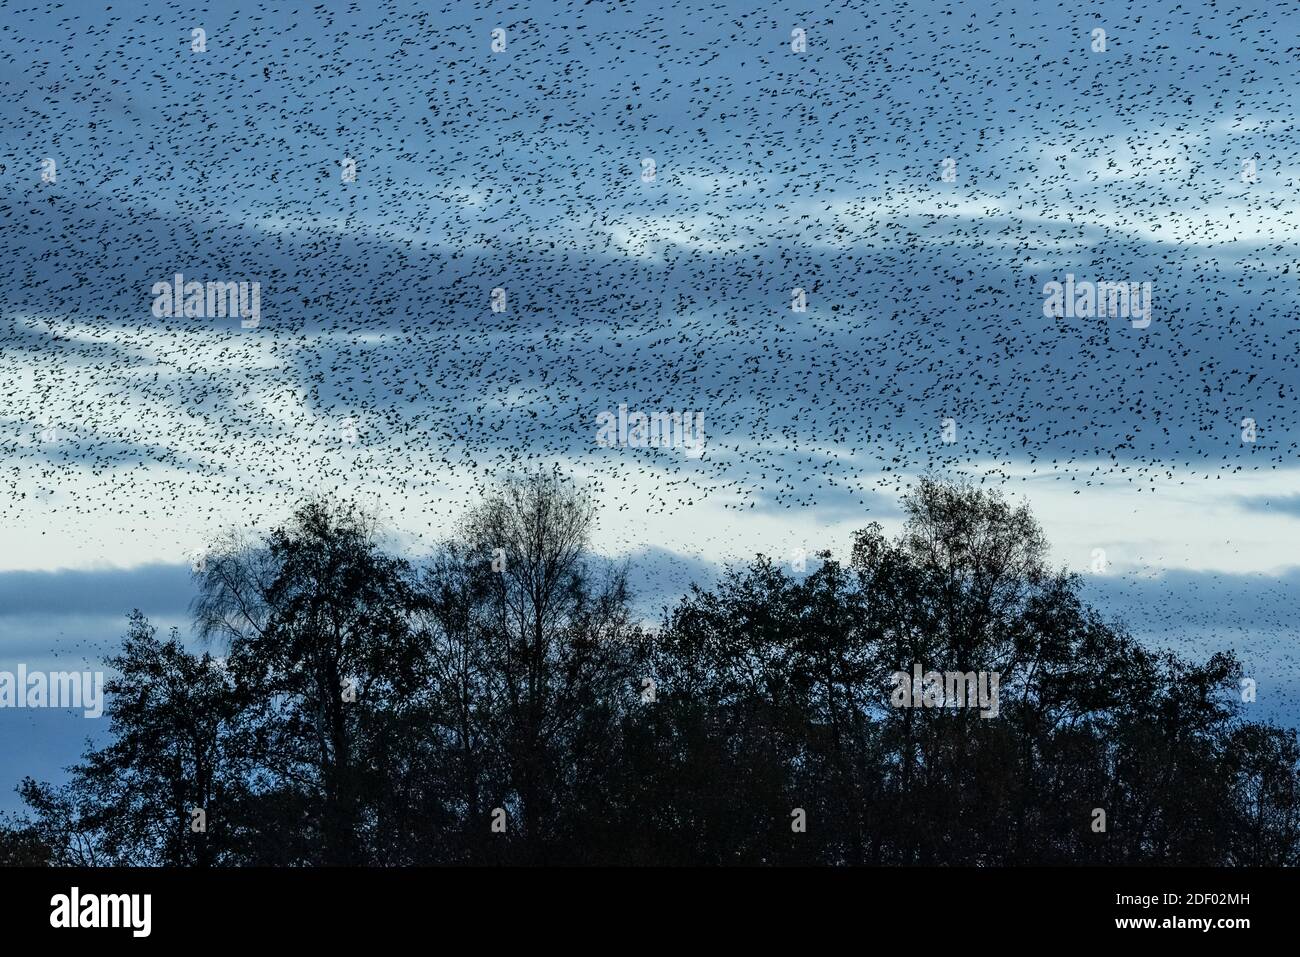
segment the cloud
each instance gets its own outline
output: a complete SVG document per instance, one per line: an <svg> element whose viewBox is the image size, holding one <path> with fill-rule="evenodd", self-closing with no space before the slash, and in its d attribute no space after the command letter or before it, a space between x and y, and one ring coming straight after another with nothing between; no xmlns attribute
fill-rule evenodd
<svg viewBox="0 0 1300 957"><path fill-rule="evenodd" d="M1291 517L1300 518L1300 492L1288 495L1243 497L1237 500L1239 505L1248 511L1261 512Z"/></svg>
<svg viewBox="0 0 1300 957"><path fill-rule="evenodd" d="M150 616L179 616L185 614L195 590L188 565L157 564L124 569L37 571L0 571L0 618L31 614L56 617L78 615L125 615L137 607Z"/></svg>

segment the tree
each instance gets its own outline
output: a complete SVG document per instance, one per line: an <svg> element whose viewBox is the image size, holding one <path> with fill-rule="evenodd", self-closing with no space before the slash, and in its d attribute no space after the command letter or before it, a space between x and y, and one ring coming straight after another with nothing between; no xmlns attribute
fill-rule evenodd
<svg viewBox="0 0 1300 957"><path fill-rule="evenodd" d="M46 866L58 862L54 860L56 849L45 842L37 829L28 822L18 821L14 823L0 822L0 867L35 867Z"/></svg>
<svg viewBox="0 0 1300 957"><path fill-rule="evenodd" d="M377 543L374 523L352 505L315 501L302 506L287 523L253 544L233 540L206 558L195 609L200 635L228 642L230 666L240 686L260 707L253 759L263 768L274 798L266 803L288 818L306 817L309 831L283 850L290 857L331 864L375 863L367 833L384 826L376 765L415 690L422 653L409 626L411 571L407 561L385 554Z"/></svg>
<svg viewBox="0 0 1300 957"><path fill-rule="evenodd" d="M858 533L848 570L828 558L807 578L794 579L761 557L743 572L733 571L711 592L695 590L675 608L646 651L661 691L653 733L625 751L635 776L665 779L636 805L635 816L670 830L675 842L644 833L638 847L684 844L696 862L996 864L1104 861L1138 863L1279 859L1294 854L1297 772L1293 734L1242 723L1233 691L1241 669L1229 653L1198 664L1146 648L1081 602L1078 578L1047 568L1043 535L1025 507L1014 508L995 492L925 480L905 500L904 532L891 542L875 524ZM897 707L894 671L910 675L915 664L925 671L999 677L997 718L970 707ZM1243 852L1243 823L1224 823L1223 810L1250 798L1259 837ZM798 807L811 822L806 833L793 839L787 818ZM1092 830L1097 809L1107 812L1107 831ZM715 800L744 788L744 805Z"/></svg>
<svg viewBox="0 0 1300 957"><path fill-rule="evenodd" d="M708 589L694 587L650 630L633 621L624 567L602 567L588 549L595 508L587 492L554 473L536 472L502 482L471 510L458 534L419 567L384 550L373 522L350 505L311 501L270 534L217 547L199 572L198 633L225 646L224 657L187 652L176 633L163 642L136 612L108 683L112 741L87 753L64 787L23 781L30 816L0 828L0 860L80 864L487 864L1300 864L1300 750L1295 731L1242 720L1239 661L1226 651L1199 662L1147 646L1083 602L1079 578L1047 566L1045 537L1027 509L979 487L922 480L904 500L905 526L891 539L874 523L856 534L848 564L824 552L810 573L795 577L761 555ZM190 828L195 807L206 810L206 831ZM913 668L946 676L913 684Z"/></svg>
<svg viewBox="0 0 1300 957"><path fill-rule="evenodd" d="M122 651L105 662L112 672L106 687L112 742L99 750L90 749L72 770L72 783L60 790L25 781L23 796L39 817L41 828L72 861L89 864L204 866L238 861L247 801L248 762L244 754L241 724L244 708L224 663L208 654L194 655L184 649L175 630L167 640L160 640L146 618L137 610L132 613Z"/></svg>
<svg viewBox="0 0 1300 957"><path fill-rule="evenodd" d="M514 821L525 862L542 863L571 855L576 829L588 826L616 737L617 720L633 696L630 649L632 632L625 572L618 568L598 580L589 560L588 547L593 507L588 495L560 476L540 471L507 480L491 491L465 521L459 553L472 569L474 606L464 609L464 626L445 614L438 653L454 676L451 693L461 699L459 720L465 719L470 696L464 662L473 661L474 696L491 706L475 710L483 724L473 738L483 744L487 763L505 772L495 794ZM480 643L464 659L460 640ZM471 738L461 731L462 749Z"/></svg>

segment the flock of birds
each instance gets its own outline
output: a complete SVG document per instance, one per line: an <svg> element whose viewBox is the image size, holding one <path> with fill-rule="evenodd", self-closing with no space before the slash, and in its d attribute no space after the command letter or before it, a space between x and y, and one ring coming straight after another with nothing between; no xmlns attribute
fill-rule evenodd
<svg viewBox="0 0 1300 957"><path fill-rule="evenodd" d="M0 251L3 255L0 450L7 518L44 506L86 516L104 509L177 523L272 523L307 494L377 487L395 523L432 539L466 506L464 490L523 468L560 464L591 479L606 496L607 513L683 514L709 497L735 510L816 514L821 501L891 501L926 469L997 483L1054 480L1081 493L1117 483L1151 492L1295 466L1300 343L1288 236L1296 223L1291 75L1297 47L1287 23L1168 4L1118 4L1095 24L1058 4L1026 18L1009 2L941 10L859 4L783 13L675 0L663 6L576 4L306 4L272 13L252 7L8 5L0 31ZM1043 284L1066 277L1153 283L1153 322L1044 316ZM625 403L633 410L702 412L706 452L597 446L596 417ZM196 281L259 282L261 321L152 315L152 285L178 273Z"/></svg>

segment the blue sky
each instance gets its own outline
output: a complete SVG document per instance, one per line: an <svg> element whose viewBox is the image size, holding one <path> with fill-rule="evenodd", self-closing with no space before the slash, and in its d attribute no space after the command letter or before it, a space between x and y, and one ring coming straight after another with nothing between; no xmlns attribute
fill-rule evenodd
<svg viewBox="0 0 1300 957"><path fill-rule="evenodd" d="M846 554L853 529L873 519L896 528L898 494L923 470L976 477L1029 502L1045 527L1056 563L1083 572L1098 603L1154 640L1194 651L1233 645L1259 674L1262 708L1295 724L1297 355L1296 12L1160 2L1047 8L1033 3L866 5L679 4L347 5L41 5L9 10L0 26L0 388L0 470L6 485L0 565L0 668L87 659L116 645L131 607L184 626L190 557L230 528L271 525L304 496L334 491L361 496L388 518L394 546L417 556L449 531L481 483L523 464L556 464L595 483L603 500L595 547L635 561L647 608L728 562L826 547ZM57 774L94 721L0 711L0 809L22 773ZM180 271L190 278L261 283L262 323L152 316L150 287ZM617 407L703 411L708 452L597 447L595 417ZM1066 277L1152 282L1153 322L1043 316L1043 284ZM790 312L791 288L806 289L808 312ZM508 290L507 312L489 310L492 289ZM357 161L356 183L340 181L343 158ZM792 29L805 30L807 51L791 51ZM206 30L206 51L191 50L193 28Z"/></svg>

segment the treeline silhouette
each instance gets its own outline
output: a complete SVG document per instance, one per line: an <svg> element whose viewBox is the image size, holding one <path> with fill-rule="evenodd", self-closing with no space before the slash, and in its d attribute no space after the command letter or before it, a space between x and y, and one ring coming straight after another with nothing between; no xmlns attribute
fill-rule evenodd
<svg viewBox="0 0 1300 957"><path fill-rule="evenodd" d="M539 472L502 483L473 508L456 537L419 566L385 551L372 520L351 505L311 501L271 534L221 542L198 570L194 620L208 650L197 655L134 612L108 687L112 743L88 750L64 787L25 780L19 789L29 811L0 831L0 860L49 865L788 864L1154 864L1295 865L1300 854L1300 752L1294 731L1245 720L1238 661L1227 652L1200 663L1146 647L1081 602L1078 578L1047 567L1044 537L1029 512L990 490L923 479L905 499L906 528L892 541L873 523L857 534L848 565L821 554L806 574L791 574L762 556L706 591L695 587L651 629L631 612L626 570L599 563L587 550L593 499L561 476ZM1001 680L996 718L973 707L896 707L894 671L995 672Z"/></svg>

